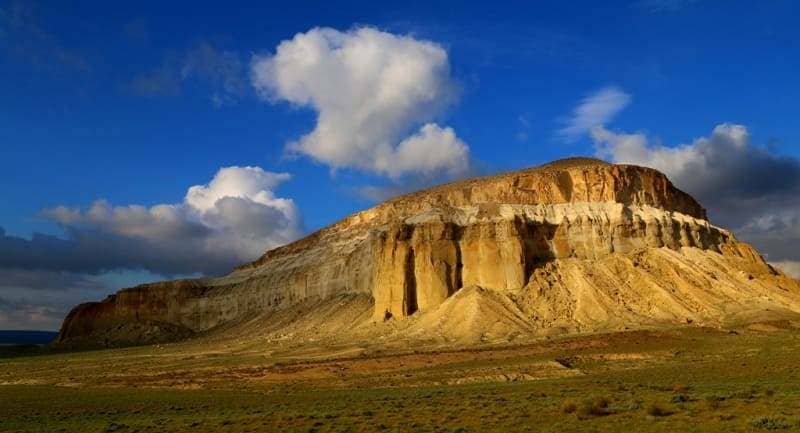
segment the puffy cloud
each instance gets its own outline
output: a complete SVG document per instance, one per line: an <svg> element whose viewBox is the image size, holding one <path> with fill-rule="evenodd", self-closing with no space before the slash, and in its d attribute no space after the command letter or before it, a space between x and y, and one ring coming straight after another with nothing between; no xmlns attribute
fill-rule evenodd
<svg viewBox="0 0 800 433"><path fill-rule="evenodd" d="M777 155L766 149L753 145L746 126L726 123L716 126L708 137L697 138L691 143L672 147L654 144L642 133L615 133L603 127L597 127L592 130L592 135L600 155L617 161L653 167L667 173L678 186L692 193L715 209L722 210L717 217L722 218L735 225L739 225L749 220L748 209L759 208L776 204L797 204L796 192L800 189L800 161L794 158Z"/></svg>
<svg viewBox="0 0 800 433"><path fill-rule="evenodd" d="M768 149L754 145L746 126L725 123L716 126L708 137L697 138L690 143L672 147L654 143L643 133L623 133L611 131L599 125L591 131L599 156L619 162L653 167L666 173L677 186L695 196L703 205L708 207L711 219L721 225L731 228L743 239L756 245L772 262L800 261L800 251L796 246L800 241L800 159L778 155Z"/></svg>
<svg viewBox="0 0 800 433"><path fill-rule="evenodd" d="M791 160L781 160L763 150L750 146L748 130L743 125L729 124L716 125L709 137L698 138L689 144L675 147L651 146L647 137L643 133L625 134L616 134L602 127L597 127L592 130L592 137L598 145L601 154L633 163L652 166L668 173L687 189L701 196L706 197L723 192L736 194L737 198L754 196L759 197L765 192L773 193L780 190L785 178L776 179L771 176L762 176L774 170L779 170L774 174L784 174L790 177L797 177L797 168ZM771 180L775 182L771 185L764 185Z"/></svg>
<svg viewBox="0 0 800 433"><path fill-rule="evenodd" d="M466 144L458 138L452 128L442 128L435 124L429 123L423 126L419 132L401 141L397 147L393 159L381 164L379 169L387 173L392 177L396 177L405 172L414 171L427 175L432 175L441 170L451 175L456 175L465 170L469 163L468 158L468 149Z"/></svg>
<svg viewBox="0 0 800 433"><path fill-rule="evenodd" d="M203 212L212 210L219 200L227 197L238 198L248 198L255 202L284 209L288 212L293 207L292 201L287 199L275 198L272 190L292 177L287 173L281 173L267 172L257 167L230 167L221 169L207 185L199 185L190 187L185 198L186 203L196 210Z"/></svg>
<svg viewBox="0 0 800 433"><path fill-rule="evenodd" d="M752 143L748 129L744 125L728 123L718 124L707 137L697 138L687 144L668 146L652 140L643 132L630 133L610 130L604 125L630 102L630 96L617 88L606 88L584 99L575 110L569 124L559 132L566 138L575 138L588 132L594 142L597 156L617 162L652 167L666 173L675 185L693 195L708 209L710 218L717 224L731 229L742 239L753 244L773 263L795 275L800 258L800 251L795 247L800 241L800 159L779 155L769 149Z"/></svg>
<svg viewBox="0 0 800 433"><path fill-rule="evenodd" d="M623 109L631 102L631 96L615 86L608 86L584 98L574 110L572 114L565 122L565 126L559 130L559 135L564 139L568 141L573 141L590 131L594 127L605 125L610 121Z"/></svg>
<svg viewBox="0 0 800 433"><path fill-rule="evenodd" d="M30 240L7 235L0 228L0 269L43 270L95 274L117 269L143 269L163 275L192 274L220 274L257 257L266 250L286 243L299 237L302 231L301 217L292 200L274 196L273 189L290 177L286 174L266 172L258 167L228 167L220 170L209 184L190 187L182 204L158 204L148 207L138 205L114 206L105 201L97 201L85 210L58 207L44 211L43 215L61 226L67 235L65 239L36 233Z"/></svg>
<svg viewBox="0 0 800 433"><path fill-rule="evenodd" d="M284 100L296 105L310 107L318 113L315 129L286 146L290 152L304 154L333 168L353 167L397 178L406 173L459 172L468 168L468 148L451 128L444 128L430 121L455 99L455 86L450 74L448 54L440 45L408 36L400 36L369 28L359 28L345 32L327 28L315 28L280 43L274 55L254 56L251 67L252 83L262 98L272 101ZM418 126L419 131L408 136Z"/></svg>

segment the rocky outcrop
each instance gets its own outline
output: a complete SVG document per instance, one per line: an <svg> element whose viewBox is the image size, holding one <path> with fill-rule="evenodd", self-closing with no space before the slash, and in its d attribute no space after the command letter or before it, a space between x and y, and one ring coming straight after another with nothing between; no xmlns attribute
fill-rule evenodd
<svg viewBox="0 0 800 433"><path fill-rule="evenodd" d="M313 300L352 296L372 299L372 323L412 316L428 317L421 323L441 323L430 318L451 310L458 299L470 299L468 306L485 299L496 305L515 305L489 311L515 311L512 318L497 323L517 323L525 317L525 330L592 330L626 317L631 325L655 319L667 322L698 320L749 304L748 300L769 298L771 307L800 311L798 284L767 265L758 253L707 221L705 210L688 195L675 188L663 174L648 168L608 164L596 160L572 159L522 171L452 183L400 197L354 215L298 241L270 251L224 277L153 284L123 290L102 302L77 306L64 321L59 341L65 345L110 345L172 340L210 331L255 316L262 317ZM685 289L684 300L658 302L659 274L663 280ZM748 278L733 281L722 274L742 271ZM466 287L473 287L468 298L453 296Z"/></svg>
<svg viewBox="0 0 800 433"><path fill-rule="evenodd" d="M583 203L550 205L495 205L473 206L443 211L431 210L408 219L376 229L371 238L371 250L377 252L373 279L376 316L407 316L418 310L435 309L459 288L473 285L500 291L515 291L524 287L535 270L554 260L573 258L594 261L614 253L625 254L644 248L667 248L675 250L690 247L719 252L733 239L730 234L712 226L708 222L680 214L673 214L649 207L629 207L616 203Z"/></svg>

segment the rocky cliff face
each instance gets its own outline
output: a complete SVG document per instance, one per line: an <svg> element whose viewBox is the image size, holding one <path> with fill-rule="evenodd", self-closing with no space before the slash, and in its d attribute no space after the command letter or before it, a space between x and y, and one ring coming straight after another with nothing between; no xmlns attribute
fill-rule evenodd
<svg viewBox="0 0 800 433"><path fill-rule="evenodd" d="M561 161L533 169L458 182L403 196L356 214L296 242L267 252L264 256L221 278L159 283L122 290L102 302L79 305L66 317L59 340L62 345L121 345L173 340L226 327L253 316L266 319L294 306L348 296L370 299L372 324L412 316L407 332L422 334L443 327L442 314L453 316L456 303L498 305L490 310L505 317L487 322L516 324L507 332L546 333L557 329L579 331L652 323L708 322L756 307L800 311L800 286L765 263L757 252L706 220L705 210L691 197L675 188L663 174L647 168L606 164L598 160L576 159Z"/></svg>

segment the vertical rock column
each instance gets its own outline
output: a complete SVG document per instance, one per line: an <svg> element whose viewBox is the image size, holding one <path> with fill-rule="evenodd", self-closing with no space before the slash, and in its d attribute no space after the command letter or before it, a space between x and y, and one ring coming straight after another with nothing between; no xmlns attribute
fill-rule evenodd
<svg viewBox="0 0 800 433"><path fill-rule="evenodd" d="M392 224L384 231L375 234L372 240L376 263L374 267L373 294L375 300L374 319L383 319L395 316L401 317L413 314L417 309L417 287L414 274L415 256L411 243L414 227L404 224Z"/></svg>
<svg viewBox="0 0 800 433"><path fill-rule="evenodd" d="M497 290L510 290L520 288L526 284L526 280L525 227L514 220L503 220L501 221L475 224L464 228L463 234L460 240L460 249L463 263L462 278L463 286L476 285Z"/></svg>
<svg viewBox="0 0 800 433"><path fill-rule="evenodd" d="M419 310L435 309L457 290L461 287L461 256L458 240L459 227L451 223L434 222L415 225L399 224L389 226L385 231L378 232L372 240L375 257L373 291L375 302L375 319L408 316Z"/></svg>
<svg viewBox="0 0 800 433"><path fill-rule="evenodd" d="M415 261L414 271L418 306L420 310L435 309L457 290L461 287L460 251L457 239L458 227L451 223L434 222L420 225L415 228L412 241Z"/></svg>
<svg viewBox="0 0 800 433"><path fill-rule="evenodd" d="M477 223L462 227L450 222L428 222L417 224L400 223L391 225L373 235L371 248L374 253L373 296L375 300L374 318L379 320L391 317L405 317L419 310L423 311L435 309L462 287L474 285L496 290L515 290L524 287L533 265L553 257L549 242L556 229L545 224L531 225L519 218L510 219Z"/></svg>

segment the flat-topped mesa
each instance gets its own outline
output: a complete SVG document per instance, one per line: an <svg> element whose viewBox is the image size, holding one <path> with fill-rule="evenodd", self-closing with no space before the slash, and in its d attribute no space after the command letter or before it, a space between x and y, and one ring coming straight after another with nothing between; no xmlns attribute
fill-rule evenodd
<svg viewBox="0 0 800 433"><path fill-rule="evenodd" d="M538 205L593 202L656 207L666 211L681 213L702 220L706 219L706 211L694 198L673 186L665 175L651 168L628 165L617 165L593 158L568 158L532 168L489 176L466 179L399 196L369 209L354 214L299 241L271 250L254 262L244 265L239 269L256 267L275 257L300 250L332 233L345 230L352 230L360 226L376 226L412 216L433 208L458 208L470 206L501 204Z"/></svg>
<svg viewBox="0 0 800 433"><path fill-rule="evenodd" d="M690 196L674 187L664 175L651 169L580 158L565 160L530 169L455 182L404 195L348 217L301 240L267 252L260 258L221 278L151 284L123 290L102 302L77 306L64 321L59 341L65 345L119 345L178 339L226 325L257 314L262 315L306 302L346 296L365 297L373 302L373 321L436 310L463 287L475 286L529 300L538 310L526 313L533 324L547 316L550 323L559 323L543 301L553 289L568 294L570 287L556 289L548 275L559 270L559 264L577 260L590 266L609 257L623 257L634 273L649 268L633 264L632 254L657 249L683 254L686 248L723 257L709 261L707 269L721 269L723 262L752 276L781 277L751 247L737 242L731 234L708 223L704 209ZM756 279L736 281L731 285L768 284ZM706 269L691 281L712 280ZM641 287L658 287L661 275ZM585 301L571 301L571 305L586 305ZM674 260L655 255L653 260ZM570 273L572 279L585 268Z"/></svg>

